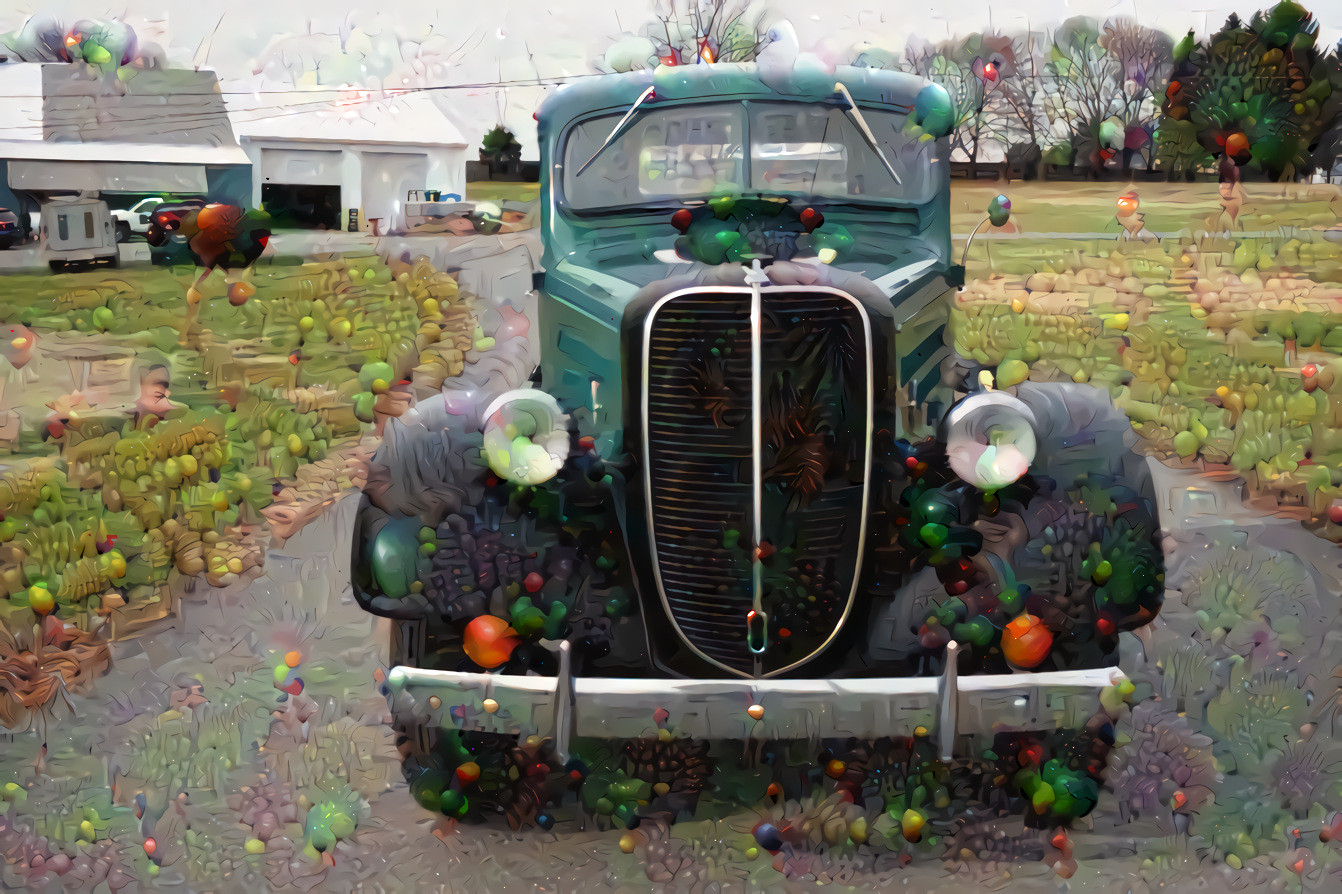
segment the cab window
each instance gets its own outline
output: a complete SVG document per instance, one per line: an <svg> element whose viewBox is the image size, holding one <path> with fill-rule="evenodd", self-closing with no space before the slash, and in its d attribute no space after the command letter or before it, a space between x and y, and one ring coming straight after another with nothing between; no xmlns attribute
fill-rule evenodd
<svg viewBox="0 0 1342 894"><path fill-rule="evenodd" d="M666 199L688 198L744 189L744 111L741 106L682 106L641 112L581 175L577 171L593 157L623 116L611 114L576 125L570 133L565 154L564 194L572 208L584 210L635 205Z"/></svg>

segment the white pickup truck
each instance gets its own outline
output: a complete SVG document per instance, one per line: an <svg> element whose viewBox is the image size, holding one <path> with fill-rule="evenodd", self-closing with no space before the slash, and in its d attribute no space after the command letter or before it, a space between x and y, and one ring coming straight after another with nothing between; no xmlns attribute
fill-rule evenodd
<svg viewBox="0 0 1342 894"><path fill-rule="evenodd" d="M150 221L150 216L155 208L166 201L163 197L148 197L139 201L129 209L124 210L118 209L112 210L111 214L114 222L116 241L122 243L129 241L132 235L143 235L147 233Z"/></svg>

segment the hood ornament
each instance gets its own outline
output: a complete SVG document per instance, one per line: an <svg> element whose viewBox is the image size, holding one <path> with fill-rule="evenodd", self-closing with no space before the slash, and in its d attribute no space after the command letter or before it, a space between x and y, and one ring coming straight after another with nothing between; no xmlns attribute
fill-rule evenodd
<svg viewBox="0 0 1342 894"><path fill-rule="evenodd" d="M745 270L744 277L746 284L751 285L763 285L768 283L769 281L761 266L761 261L757 258L752 261L752 265Z"/></svg>

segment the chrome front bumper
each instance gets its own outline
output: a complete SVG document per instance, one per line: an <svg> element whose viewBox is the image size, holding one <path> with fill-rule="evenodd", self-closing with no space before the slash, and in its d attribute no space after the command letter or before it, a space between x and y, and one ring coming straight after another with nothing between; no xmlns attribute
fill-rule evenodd
<svg viewBox="0 0 1342 894"><path fill-rule="evenodd" d="M554 738L558 752L565 754L570 736L601 738L655 737L663 727L680 736L726 739L778 739L912 735L920 727L937 737L943 757L951 758L956 734L1082 728L1100 707L1100 692L1127 679L1118 667L1073 671L964 676L949 672L939 677L800 680L573 678L568 673L568 649L560 647L560 676L548 677L424 670L403 666L393 668L386 679L393 711L447 729Z"/></svg>

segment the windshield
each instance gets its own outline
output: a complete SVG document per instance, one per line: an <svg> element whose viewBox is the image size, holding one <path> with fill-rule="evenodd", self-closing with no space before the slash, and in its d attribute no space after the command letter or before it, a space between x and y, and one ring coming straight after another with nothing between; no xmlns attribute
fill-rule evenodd
<svg viewBox="0 0 1342 894"><path fill-rule="evenodd" d="M593 157L623 116L616 114L583 121L571 130L565 146L564 195L568 205L576 210L628 207L664 200L699 199L725 192L783 194L836 199L867 199L921 203L934 197L938 185L933 166L936 145L904 133L905 114L865 109L862 114L901 181L897 183L863 135L846 106L790 102L753 103L711 104L640 110L619 136L579 175L578 170ZM749 159L742 143L749 133Z"/></svg>

